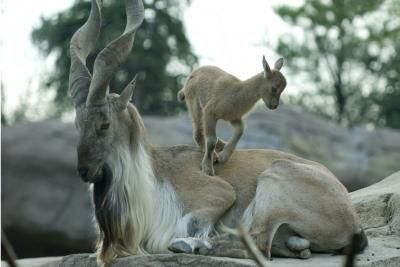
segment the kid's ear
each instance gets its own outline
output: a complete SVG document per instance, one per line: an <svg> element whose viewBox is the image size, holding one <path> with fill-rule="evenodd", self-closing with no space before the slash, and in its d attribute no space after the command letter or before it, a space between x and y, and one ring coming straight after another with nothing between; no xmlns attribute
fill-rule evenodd
<svg viewBox="0 0 400 267"><path fill-rule="evenodd" d="M268 63L267 62L264 55L263 56L262 61L264 72L264 78L266 78L269 73L270 75L271 71L271 70Z"/></svg>
<svg viewBox="0 0 400 267"><path fill-rule="evenodd" d="M275 63L274 65L274 69L276 70L280 70L282 67L284 63L284 59L283 58L279 58Z"/></svg>

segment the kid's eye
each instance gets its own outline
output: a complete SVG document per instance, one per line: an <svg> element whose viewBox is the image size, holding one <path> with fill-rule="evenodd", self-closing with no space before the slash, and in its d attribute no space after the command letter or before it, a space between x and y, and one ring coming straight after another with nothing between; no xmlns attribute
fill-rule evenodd
<svg viewBox="0 0 400 267"><path fill-rule="evenodd" d="M276 87L272 87L272 93L275 94L277 93L277 88Z"/></svg>

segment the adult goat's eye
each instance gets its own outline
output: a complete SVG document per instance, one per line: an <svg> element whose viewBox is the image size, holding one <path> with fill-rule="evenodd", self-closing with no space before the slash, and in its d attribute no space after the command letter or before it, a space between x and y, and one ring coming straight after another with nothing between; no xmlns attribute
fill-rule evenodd
<svg viewBox="0 0 400 267"><path fill-rule="evenodd" d="M110 125L110 123L105 123L101 125L100 128L101 130L105 130L109 129Z"/></svg>
<svg viewBox="0 0 400 267"><path fill-rule="evenodd" d="M277 88L276 87L272 87L272 93L275 94L277 93Z"/></svg>

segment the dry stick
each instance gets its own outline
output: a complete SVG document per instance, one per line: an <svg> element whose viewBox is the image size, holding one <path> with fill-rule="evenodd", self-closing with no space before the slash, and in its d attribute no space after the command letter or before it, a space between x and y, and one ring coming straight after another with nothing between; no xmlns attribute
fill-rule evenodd
<svg viewBox="0 0 400 267"><path fill-rule="evenodd" d="M14 251L14 250L6 237L5 233L2 230L1 233L1 248L4 254L4 257L9 266L10 267L18 267L17 263L16 262L17 257Z"/></svg>
<svg viewBox="0 0 400 267"><path fill-rule="evenodd" d="M239 236L241 240L256 262L259 267L267 267L266 261L267 261L265 257L262 254L249 234L243 226L244 225L239 225L238 230Z"/></svg>

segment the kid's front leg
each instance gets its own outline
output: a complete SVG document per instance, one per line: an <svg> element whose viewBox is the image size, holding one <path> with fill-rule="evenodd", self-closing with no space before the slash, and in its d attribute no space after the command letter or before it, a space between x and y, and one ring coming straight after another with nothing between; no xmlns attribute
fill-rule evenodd
<svg viewBox="0 0 400 267"><path fill-rule="evenodd" d="M236 146L242 135L244 130L244 125L242 121L243 120L233 120L235 121L231 121L231 123L234 129L234 132L232 136L224 148L218 155L218 160L216 161L223 163L227 161L230 157L236 147Z"/></svg>

